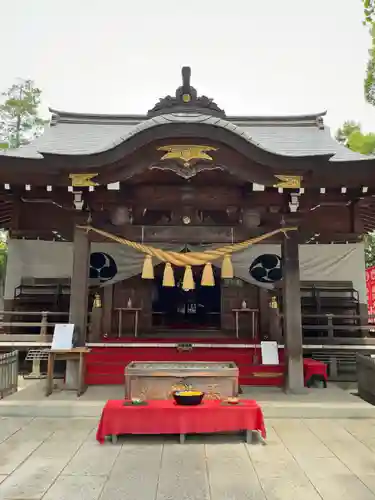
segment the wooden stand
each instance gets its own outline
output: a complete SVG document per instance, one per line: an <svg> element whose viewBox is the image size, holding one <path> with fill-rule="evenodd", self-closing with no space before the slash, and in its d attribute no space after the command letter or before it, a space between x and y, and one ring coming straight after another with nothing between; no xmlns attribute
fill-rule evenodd
<svg viewBox="0 0 375 500"><path fill-rule="evenodd" d="M79 364L78 374L78 378L77 397L81 396L86 390L85 383L85 355L90 352L90 349L83 347L78 348L74 348L69 350L59 350L49 351L48 358L47 380L46 387L46 397L53 393L54 365L56 360L71 361L77 361Z"/></svg>
<svg viewBox="0 0 375 500"><path fill-rule="evenodd" d="M252 340L255 340L255 336L256 320L255 315L258 314L259 310L257 309L242 308L240 309L232 309L232 311L235 315L235 321L236 339L239 339L239 315L244 313L251 314L252 331L251 336Z"/></svg>
<svg viewBox="0 0 375 500"><path fill-rule="evenodd" d="M138 335L138 334L139 313L143 309L139 308L130 307L128 308L115 308L118 313L118 338L121 338L122 334L122 314L125 313L130 313L134 314L134 335L135 339Z"/></svg>

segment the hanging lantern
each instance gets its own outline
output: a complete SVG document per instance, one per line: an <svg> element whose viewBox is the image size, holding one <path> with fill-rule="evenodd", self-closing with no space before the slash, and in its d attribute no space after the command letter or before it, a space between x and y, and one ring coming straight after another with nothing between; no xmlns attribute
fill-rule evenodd
<svg viewBox="0 0 375 500"><path fill-rule="evenodd" d="M271 309L277 309L278 307L277 298L274 296L273 296L270 301L269 305Z"/></svg>
<svg viewBox="0 0 375 500"><path fill-rule="evenodd" d="M100 308L102 307L100 294L98 293L96 293L94 299L93 307L96 308Z"/></svg>

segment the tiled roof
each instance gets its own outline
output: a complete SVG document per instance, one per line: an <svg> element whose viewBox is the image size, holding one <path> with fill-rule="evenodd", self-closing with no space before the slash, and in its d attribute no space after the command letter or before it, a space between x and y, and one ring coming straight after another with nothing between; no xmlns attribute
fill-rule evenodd
<svg viewBox="0 0 375 500"><path fill-rule="evenodd" d="M295 157L303 156L332 155L331 161L348 161L369 158L353 152L333 139L328 128L323 123L323 113L305 116L271 117L232 117L222 118L203 114L185 113L166 114L147 119L145 116L129 115L91 115L60 112L52 110L53 119L50 127L46 129L44 134L29 145L13 150L3 152L6 156L15 157L41 159L44 154L73 155L90 155L99 153L109 150L126 141L141 131L169 123L194 123L226 129L265 150L279 155Z"/></svg>

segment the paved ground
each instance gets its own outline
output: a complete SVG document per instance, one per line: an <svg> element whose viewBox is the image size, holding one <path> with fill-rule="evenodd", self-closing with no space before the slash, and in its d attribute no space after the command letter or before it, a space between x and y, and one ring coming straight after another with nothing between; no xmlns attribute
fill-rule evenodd
<svg viewBox="0 0 375 500"><path fill-rule="evenodd" d="M375 407L352 395L356 390L355 385L339 386L331 382L327 389L308 389L304 395L285 394L281 389L270 387L246 387L241 397L248 399L256 399L261 405L266 418L366 418L375 419ZM122 399L124 395L124 387L120 385L114 386L89 386L87 392L78 399L73 391L55 391L47 399L44 394L45 380L32 382L24 389L0 401L0 416L7 417L99 417L105 402L109 399Z"/></svg>
<svg viewBox="0 0 375 500"><path fill-rule="evenodd" d="M119 445L98 445L95 440L96 419L86 418L55 419L33 418L0 418L0 496L1 500L186 500L311 500L318 499L337 500L375 500L375 419L354 420L294 419L267 420L268 445L246 445L236 436L207 436L190 438L185 445L178 444L173 436L166 439L161 437L147 438L134 437L122 440Z"/></svg>

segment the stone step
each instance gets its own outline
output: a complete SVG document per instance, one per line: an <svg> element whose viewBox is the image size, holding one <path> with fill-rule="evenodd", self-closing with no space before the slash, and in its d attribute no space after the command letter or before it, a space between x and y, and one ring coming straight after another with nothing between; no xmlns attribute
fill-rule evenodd
<svg viewBox="0 0 375 500"><path fill-rule="evenodd" d="M264 400L258 401L261 406L266 419L287 418L301 418L344 419L349 418L358 419L375 418L375 407L359 399L354 399L348 402L310 401L308 396L300 396L296 401L293 396L283 401ZM12 399L12 397L0 401L0 417L59 417L63 418L74 417L100 417L102 409L106 402L106 398L100 401L90 401L83 399L70 399L73 393L67 393L68 400L58 400L48 399L43 397L37 401Z"/></svg>

